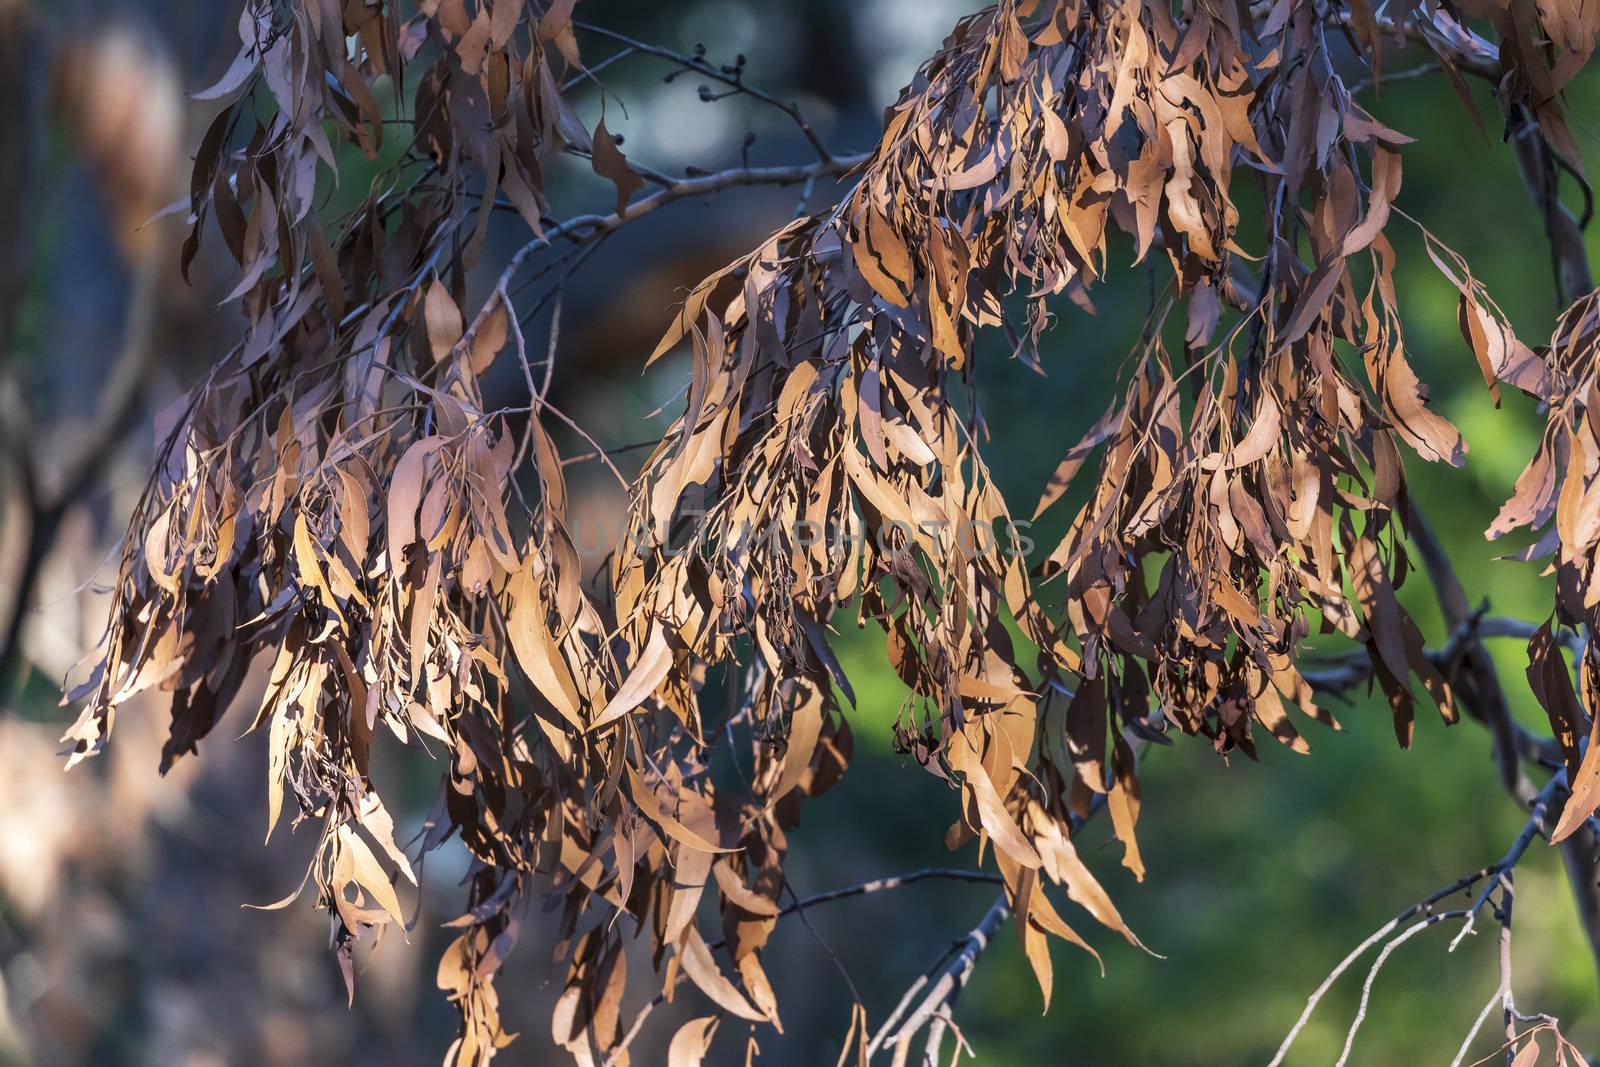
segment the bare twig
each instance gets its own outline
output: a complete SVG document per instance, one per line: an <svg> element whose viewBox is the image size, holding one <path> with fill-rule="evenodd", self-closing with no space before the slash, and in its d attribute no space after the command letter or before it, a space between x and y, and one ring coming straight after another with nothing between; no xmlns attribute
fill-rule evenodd
<svg viewBox="0 0 1600 1067"><path fill-rule="evenodd" d="M816 894L795 900L779 912L779 917L801 912L825 903L887 891L926 881L995 882L1000 878L988 872L964 869L940 868L925 868L902 875L886 877ZM628 1048L637 1037L647 1018L665 1000L682 971L676 971L668 986L643 1006L617 1044L603 1062L601 1067L614 1067L621 1062ZM726 945L724 939L707 944L713 951Z"/></svg>
<svg viewBox="0 0 1600 1067"><path fill-rule="evenodd" d="M1502 1006L1505 1031L1509 1042L1516 1040L1516 1025L1518 1018L1514 1002L1512 987L1511 941L1513 897L1512 871L1506 870L1497 877L1503 887L1500 908L1500 932L1498 946L1499 993Z"/></svg>
<svg viewBox="0 0 1600 1067"><path fill-rule="evenodd" d="M978 958L991 942L994 934L1011 912L1007 892L1003 891L974 927L945 952L909 986L868 1044L867 1057L869 1061L887 1046L897 1048L896 1059L902 1060L910 1042L921 1028L937 1019L944 1020L943 1026L949 1027L949 1008L968 980ZM1074 834L1105 806L1105 794L1097 794L1086 816L1073 825ZM930 1035L927 1048L936 1054L939 1043Z"/></svg>
<svg viewBox="0 0 1600 1067"><path fill-rule="evenodd" d="M1001 893L977 924L959 942L953 955L926 984L927 991L914 1006L905 1011L908 1002L902 999L902 1008L888 1018L868 1044L867 1055L869 1061L889 1043L907 1042L945 1006L967 983L979 957L988 946L1001 925L1012 913L1006 894ZM903 1012L905 1021L897 1026L898 1016Z"/></svg>
<svg viewBox="0 0 1600 1067"><path fill-rule="evenodd" d="M506 263L494 286L494 293L509 293L510 282L530 256L561 238L578 241L587 241L606 234L678 200L713 194L734 187L785 186L841 175L869 158L863 153L806 165L763 167L738 167L690 178L676 179L656 192L629 205L621 212L576 216L555 224L519 248ZM495 306L496 298L490 297L463 333L464 341L471 339Z"/></svg>
<svg viewBox="0 0 1600 1067"><path fill-rule="evenodd" d="M1375 944L1384 944L1363 983L1360 1001L1336 1066L1346 1064L1356 1035L1366 1017L1372 989L1379 972L1392 953L1411 938L1445 920L1462 919L1464 925L1450 945L1452 950L1471 929L1477 915L1489 902L1494 889L1503 889L1499 913L1503 930L1509 926L1510 875L1542 828L1553 799L1566 788L1565 772L1559 772L1548 781L1533 802L1528 819L1504 856L1496 864L1467 875L1401 912L1354 948L1310 995L1303 1010L1277 1050L1268 1067L1279 1067L1315 1009L1338 979ZM1469 906L1444 912L1434 912L1436 903L1482 882L1486 884ZM1403 925L1419 914L1425 917L1395 934Z"/></svg>
<svg viewBox="0 0 1600 1067"><path fill-rule="evenodd" d="M1469 1030L1458 1050L1448 1067L1460 1067L1464 1060L1473 1042L1496 1005L1501 1002L1501 991L1497 985L1496 991L1485 1004Z"/></svg>
<svg viewBox="0 0 1600 1067"><path fill-rule="evenodd" d="M785 907L779 915L785 915L821 904L902 887L921 881L934 879L939 880L979 883L1002 884L1002 878L997 873L981 870L942 868L924 868L902 875L878 879L843 888L812 895Z"/></svg>
<svg viewBox="0 0 1600 1067"><path fill-rule="evenodd" d="M847 967L832 947L815 928L806 914L806 908L801 906L802 902L785 876L783 886L793 902L788 913L796 914L807 932L828 957L830 961L843 980L854 1004L864 1010L864 1003L859 990Z"/></svg>
<svg viewBox="0 0 1600 1067"><path fill-rule="evenodd" d="M1380 952L1364 980L1357 1010L1347 1033L1341 1053L1334 1067L1344 1067L1350 1056L1356 1035L1365 1019L1369 1008L1371 992L1379 972L1391 954L1413 937L1441 922L1469 915L1465 908L1431 915L1407 928L1388 942ZM1275 1058L1273 1063L1279 1063L1281 1058Z"/></svg>
<svg viewBox="0 0 1600 1067"><path fill-rule="evenodd" d="M930 1022L922 1060L924 1067L939 1067L943 1042L946 1033L953 1030L956 1035L957 1047L952 1056L953 1064L966 1043L954 1021L950 1003L938 1010Z"/></svg>
<svg viewBox="0 0 1600 1067"><path fill-rule="evenodd" d="M667 60L688 72L694 73L726 86L738 93L749 96L782 112L798 127L824 164L833 162L834 156L795 103L782 101L768 93L744 81L741 68L730 73L706 60L703 56L686 54L660 46L638 41L614 30L584 22L574 21L573 26L616 42L637 53L646 54Z"/></svg>
<svg viewBox="0 0 1600 1067"><path fill-rule="evenodd" d="M1341 976L1373 946L1384 941L1404 923L1417 914L1435 915L1431 908L1438 902L1473 885L1487 875L1487 869L1467 876L1405 909L1380 927L1348 953L1324 979L1308 998L1305 1007L1279 1047L1268 1067L1278 1067L1304 1028L1316 1007Z"/></svg>

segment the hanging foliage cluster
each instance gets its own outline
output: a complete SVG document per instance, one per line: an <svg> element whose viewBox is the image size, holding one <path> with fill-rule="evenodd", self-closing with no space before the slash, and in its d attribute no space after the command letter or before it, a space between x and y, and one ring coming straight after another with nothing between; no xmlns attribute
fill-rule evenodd
<svg viewBox="0 0 1600 1067"><path fill-rule="evenodd" d="M1409 137L1362 109L1340 72L1379 64L1386 36L1424 43L1448 70L1491 68L1504 112L1575 167L1559 92L1591 53L1594 7L1480 0L1377 14L1369 4L1009 0L962 20L888 111L881 141L849 174L836 207L796 219L691 291L647 363L686 346L692 368L679 414L629 485L629 534L592 579L575 547L557 424L580 434L539 382L516 296L536 280L556 288L606 233L696 186L669 180L653 195L602 122L587 128L562 95L587 75L570 0L423 0L408 18L395 5L295 0L248 5L237 60L204 98L230 98L205 133L194 166L185 270L213 228L236 263L247 334L164 422L158 464L129 528L108 626L70 740L72 763L102 748L118 707L149 688L173 694L164 768L197 748L260 658L271 676L252 725L269 735L269 822L311 823L320 837L307 884L336 921L345 975L362 931L405 921L394 884L454 835L473 856L467 896L437 980L462 1017L450 1062L480 1064L506 1044L493 982L532 900L554 898L567 972L553 1033L581 1064L625 1062L626 940L644 930L667 993L686 976L720 1017L781 1026L765 945L785 903L784 863L804 800L830 789L850 763L849 684L829 644L848 622L877 629L909 698L896 742L952 790L950 846L978 838L993 857L1041 989L1050 996L1049 937L1087 946L1049 890L1138 945L1070 838L1100 802L1139 877L1137 743L1174 727L1252 754L1260 732L1303 751L1299 714L1336 726L1302 671L1307 638L1337 631L1362 649L1407 745L1418 703L1455 720L1453 689L1395 594L1409 573L1406 457L1461 465L1468 448L1411 367L1401 326L1394 231L1405 226L1460 295L1461 330L1491 392L1508 385L1548 402L1549 429L1492 534L1555 523L1524 558L1555 554L1559 627L1599 622L1600 438L1593 423L1600 305L1585 295L1541 349L1524 346L1462 260L1397 205ZM1060 463L1030 518L1068 497L1083 502L1040 562L1014 551L1012 514L985 465L978 337L1001 336L1012 357L1048 373L1041 338L1129 259L1162 281L1118 396ZM1530 670L1580 795L1560 823L1564 837L1600 803L1600 746L1591 745L1600 657L1585 652L1581 700L1546 629ZM374 735L385 730L449 765L417 852L408 856L368 773ZM581 155L616 188L616 215L553 219L542 173L555 154ZM335 220L318 212L345 140L372 159L397 134L409 147L360 205ZM490 230L524 224L533 238L473 303ZM489 406L480 383L495 363L515 360L526 378L526 406ZM723 184L834 175L856 162L822 152L813 167L731 173ZM716 1024L698 1019L673 1042L674 1063L696 1063ZM709 767L739 728L737 788Z"/></svg>

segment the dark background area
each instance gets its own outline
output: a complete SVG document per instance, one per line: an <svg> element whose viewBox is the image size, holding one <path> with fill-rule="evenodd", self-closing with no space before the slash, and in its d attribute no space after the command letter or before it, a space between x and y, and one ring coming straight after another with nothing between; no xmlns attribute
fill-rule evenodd
<svg viewBox="0 0 1600 1067"><path fill-rule="evenodd" d="M141 305L150 318L135 415L98 458L92 485L65 508L24 615L26 668L0 696L0 1062L158 1064L434 1063L455 1025L432 980L465 859L437 855L425 870L414 930L361 954L356 1005L347 1010L324 919L304 901L278 912L240 909L281 898L299 881L311 842L280 830L265 848L264 749L236 707L194 758L156 776L165 709L144 697L124 709L109 753L64 776L55 746L74 709L57 707L60 681L97 636L102 602L90 581L117 539L152 450L152 417L233 343L243 319L219 302L231 286L225 254L208 245L188 286L176 274L177 218L130 235L127 174L148 175L150 209L185 195L187 157L215 106L180 96L214 80L236 48L231 2L29 4L0 0L0 376L8 401L0 479L0 604L9 611L29 529L13 461L26 447L48 479L86 441ZM1265 1063L1315 985L1351 947L1407 903L1502 855L1523 820L1497 783L1484 730L1420 720L1413 751L1397 750L1384 702L1357 694L1339 734L1311 727L1309 757L1262 744L1259 764L1183 737L1147 756L1140 837L1150 876L1135 884L1101 823L1086 829L1079 847L1157 959L1136 951L1074 911L1066 917L1104 953L1105 965L1056 945L1056 997L1048 1016L1009 926L958 1003L957 1019L983 1065ZM648 415L680 385L681 363L639 371L684 287L743 252L795 212L797 189L725 192L710 202L684 201L621 230L568 288L553 399L608 446L651 438L667 424ZM709 2L581 4L579 15L650 41L728 61L745 54L749 79L801 104L836 152L867 149L893 96L967 6L950 0ZM1482 136L1442 76L1402 77L1427 57L1391 47L1383 86L1359 93L1369 111L1422 142L1407 152L1401 206L1464 256L1531 344L1547 336L1556 311L1546 245L1487 92L1477 98L1490 136ZM1466 469L1432 468L1408 456L1408 475L1473 595L1500 613L1540 619L1550 581L1481 537L1535 443L1532 403L1510 394L1496 411L1456 327L1456 298L1415 239L1397 246L1411 360L1472 447ZM944 785L892 751L890 729L905 694L884 661L882 635L848 629L842 661L855 689L856 758L842 786L807 809L789 874L801 895L923 866L975 864L941 843L958 804ZM1100 414L1147 309L1146 278L1132 269L1095 292L1096 316L1066 306L1046 342L1043 378L992 347L979 352L992 467L1015 510L1026 513L1061 455ZM664 82L669 66L638 56L605 69L607 122L631 157L669 174L737 163L748 130L752 163L803 162L809 150L783 117L743 97L704 104L691 75ZM1401 948L1379 978L1354 1063L1447 1063L1496 980L1490 931L1449 952L1443 929ZM931 882L812 912L815 934L833 947L880 1020L909 982L987 909L994 888ZM1556 852L1538 844L1517 870L1517 1001L1559 1016L1579 1045L1600 1047L1600 993ZM767 958L784 1013L784 1034L759 1033L764 1064L832 1063L848 1019L848 997L829 957L803 924L783 922ZM500 983L504 1016L523 1036L504 1055L508 1063L558 1062L547 1037L558 972L537 909ZM1315 1014L1290 1063L1332 1063L1354 1010L1363 966ZM393 743L374 757L375 772L411 801L412 827L431 798L439 767ZM604 207L611 192L578 160L554 164L549 195L560 216ZM61 55L108 32L134 57L121 80L73 81ZM655 1067L676 1021L702 1012L687 988L637 1044L634 1064ZM1576 138L1589 161L1600 160L1594 77L1583 77L1569 100ZM138 101L99 150L72 120L73 99L102 108ZM614 530L618 495L594 474L574 476L580 515ZM1522 686L1523 651L1514 641L1495 648L1516 712L1543 731L1542 716ZM1401 593L1433 643L1445 636L1427 591L1416 581ZM498 223L483 261L493 265L527 237L511 215ZM376 169L350 152L338 198L361 195ZM743 1033L727 1025L712 1050L715 1064L743 1062ZM580 34L586 61L600 62L615 46ZM1043 545L1070 513L1060 505L1041 525ZM591 124L602 102L589 88L576 94ZM176 150L161 154L162 123L176 131Z"/></svg>

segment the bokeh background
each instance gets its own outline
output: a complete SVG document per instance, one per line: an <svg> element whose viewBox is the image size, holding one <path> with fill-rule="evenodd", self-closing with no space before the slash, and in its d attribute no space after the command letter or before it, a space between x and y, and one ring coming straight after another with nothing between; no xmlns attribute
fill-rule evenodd
<svg viewBox="0 0 1600 1067"><path fill-rule="evenodd" d="M357 1001L347 1009L324 918L305 902L276 912L241 909L280 898L298 884L311 842L281 831L265 848L264 753L236 708L194 758L156 775L165 710L153 699L126 706L107 754L65 775L55 742L75 712L57 705L62 680L98 636L101 568L144 477L155 415L232 344L242 319L219 302L231 286L224 255L208 244L188 285L176 273L181 217L140 224L187 191L187 158L215 107L185 96L220 75L237 44L235 0L0 2L0 622L16 617L21 642L0 687L0 1062L82 1064L430 1064L452 1036L452 1015L433 987L433 967L465 860L445 852L426 866L414 929L360 955ZM1260 761L1219 759L1205 743L1184 738L1147 755L1141 840L1150 876L1136 885L1093 823L1079 845L1158 960L1069 915L1103 952L1106 967L1056 946L1056 1000L1047 1016L1009 926L980 965L956 1015L982 1065L1264 1064L1323 974L1401 906L1502 855L1523 819L1498 785L1483 729L1421 721L1413 751L1398 751L1383 702L1355 693L1339 734L1311 727L1309 757L1262 744ZM968 5L954 0L667 0L582 4L579 15L686 52L699 42L720 63L745 55L750 80L801 104L836 151L867 148L888 102ZM740 253L795 211L797 191L768 189L679 204L623 229L578 275L566 296L555 400L610 446L652 437L665 425L648 414L678 387L681 365L639 370L681 289ZM1491 98L1474 86L1485 135L1438 73L1404 76L1428 57L1391 46L1383 85L1359 91L1370 111L1423 143L1408 154L1400 205L1467 257L1527 340L1547 337L1556 309L1542 227L1521 186ZM1454 297L1414 239L1398 246L1411 358L1472 447L1464 471L1407 463L1413 490L1433 518L1471 593L1501 613L1539 619L1550 589L1535 567L1500 561L1481 535L1526 459L1537 433L1531 402L1510 394L1496 411L1457 330ZM811 912L815 934L786 919L770 956L786 1031L759 1037L766 1064L833 1063L850 1001L821 940L828 942L880 1019L908 982L983 914L994 888L933 882ZM882 660L882 637L848 629L842 661L855 686L856 759L842 786L807 809L790 872L801 895L927 865L972 865L941 843L957 803L943 785L892 750L890 728L905 694ZM1015 508L1029 510L1052 467L1102 409L1148 306L1147 278L1135 269L1094 293L1098 314L1063 307L1040 376L995 350L981 352L991 463ZM741 98L702 103L695 78L640 57L607 68L608 120L630 156L663 171L805 160L807 148L780 116ZM1378 981L1353 1063L1446 1063L1496 981L1491 934L1470 938L1452 954L1441 930L1398 951ZM1600 992L1556 852L1538 844L1517 871L1515 960L1518 1005L1558 1015L1582 1047L1600 1049ZM510 1063L558 1062L547 1037L556 972L537 908L500 984L506 1018L524 1036L505 1054ZM1353 975L1321 1006L1289 1062L1332 1063L1360 992ZM373 765L419 818L440 768L394 744ZM602 206L607 196L581 163L554 167L551 199L562 215ZM1581 150L1600 165L1593 76L1579 79L1569 104ZM1538 727L1543 720L1523 686L1520 645L1495 648L1516 712ZM578 478L582 515L613 530L619 501L601 480ZM654 1018L633 1062L654 1067L674 1024L695 1009L681 1003ZM351 154L328 209L362 195L377 169ZM1443 629L1425 589L1415 581L1401 593L1435 643ZM743 1034L725 1027L712 1062L743 1062ZM503 253L524 238L509 220L492 237ZM580 36L591 63L615 47ZM599 96L580 89L584 117L598 116ZM1060 505L1039 540L1066 521Z"/></svg>

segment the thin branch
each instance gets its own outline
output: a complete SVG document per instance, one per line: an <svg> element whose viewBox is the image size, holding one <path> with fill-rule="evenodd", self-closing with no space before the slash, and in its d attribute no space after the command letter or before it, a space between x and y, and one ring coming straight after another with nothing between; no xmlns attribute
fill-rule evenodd
<svg viewBox="0 0 1600 1067"><path fill-rule="evenodd" d="M1465 935L1472 932L1476 915L1486 904L1493 889L1497 887L1497 879L1513 870L1519 862L1534 838L1542 832L1543 824L1554 796L1567 788L1565 770L1554 775L1541 791L1533 803L1530 815L1518 836L1505 855L1492 869L1493 875L1474 903L1466 922L1451 944L1452 952Z"/></svg>
<svg viewBox="0 0 1600 1067"><path fill-rule="evenodd" d="M604 235L678 200L712 194L734 187L787 186L821 178L842 175L868 159L866 152L812 164L768 167L738 167L690 178L677 179L654 193L628 205L620 212L576 216L555 224L520 247L507 262L494 286L494 292L509 291L510 282L526 260L537 251L550 246L558 238L585 241ZM472 337L493 308L495 301L490 299L463 333L464 342Z"/></svg>
<svg viewBox="0 0 1600 1067"><path fill-rule="evenodd" d="M1518 728L1500 684L1498 674L1475 626L1463 586L1442 544L1419 507L1413 504L1410 517L1410 533L1420 555L1446 622L1462 639L1459 654L1447 668L1459 666L1455 674L1462 675L1467 683L1462 694L1471 712L1488 726L1495 739L1495 755L1503 787L1524 803L1531 788L1522 772Z"/></svg>
<svg viewBox="0 0 1600 1067"><path fill-rule="evenodd" d="M1007 892L1003 891L976 925L936 960L905 992L868 1044L867 1057L869 1062L880 1051L891 1044L902 1051L922 1027L937 1018L946 1018L950 1005L969 979L979 957L991 941L996 930L1011 913ZM1074 834L1105 806L1106 794L1097 794L1084 818L1076 821L1071 829ZM937 1050L937 1044L930 1039L929 1047Z"/></svg>
<svg viewBox="0 0 1600 1067"><path fill-rule="evenodd" d="M642 1006L627 1030L602 1063L602 1067L614 1067L623 1062L629 1047L637 1037L646 1022L655 1009L666 1000L666 991L662 990ZM676 970L672 980L676 981Z"/></svg>
<svg viewBox="0 0 1600 1067"><path fill-rule="evenodd" d="M668 60L686 71L701 75L779 110L793 121L825 164L833 162L834 156L794 102L786 103L743 80L741 68L730 74L699 56L688 55L671 49L639 41L611 29L575 20L574 27L607 38L636 52Z"/></svg>
<svg viewBox="0 0 1600 1067"><path fill-rule="evenodd" d="M1498 83L1502 74L1497 51L1492 43L1483 41L1486 52L1470 51L1459 42L1451 39L1435 25L1413 18L1396 19L1378 14L1374 20L1379 32L1391 36L1399 36L1429 49L1452 67L1486 80ZM1327 21L1329 25L1349 29L1353 28L1353 14L1347 10L1328 14Z"/></svg>
<svg viewBox="0 0 1600 1067"><path fill-rule="evenodd" d="M1307 999L1306 1005L1280 1045L1268 1067L1280 1067L1290 1048L1298 1038L1316 1007L1341 976L1373 946L1386 940L1391 933L1412 917L1420 913L1434 914L1431 908L1440 901L1473 885L1488 873L1484 870L1464 877L1453 884L1408 907L1380 927L1348 953L1323 980Z"/></svg>
<svg viewBox="0 0 1600 1067"><path fill-rule="evenodd" d="M864 1010L864 1003L859 990L848 969L831 946L814 927L806 913L806 909L785 874L782 887L790 895L792 902L789 913L796 914L807 932L828 957L832 964L843 980L854 1004Z"/></svg>
<svg viewBox="0 0 1600 1067"><path fill-rule="evenodd" d="M871 153L857 153L811 164L763 167L738 167L676 180L670 185L626 207L625 211L602 215L578 216L559 224L546 233L545 239L536 239L524 248L529 252L548 243L550 239L582 229L591 234L608 232L677 200L715 193L732 187L749 186L788 186L822 178L843 175L868 159Z"/></svg>
<svg viewBox="0 0 1600 1067"><path fill-rule="evenodd" d="M1401 70L1384 74L1381 81L1385 84L1427 77L1444 69L1441 63L1429 61ZM1379 79L1372 77L1366 77L1350 84L1347 89L1353 96L1372 89L1378 85Z"/></svg>
<svg viewBox="0 0 1600 1067"><path fill-rule="evenodd" d="M653 438L646 441L634 442L601 450L582 453L563 458L561 462L563 466L572 465L596 459L602 456L616 456L643 449L657 447L660 443L660 439Z"/></svg>
<svg viewBox="0 0 1600 1067"><path fill-rule="evenodd" d="M1495 992L1485 1004L1476 1018L1459 1048L1449 1067L1461 1067L1473 1042L1496 1005L1501 1002L1501 992L1498 985Z"/></svg>
<svg viewBox="0 0 1600 1067"><path fill-rule="evenodd" d="M1375 944L1385 943L1364 982L1359 1007L1347 1035L1339 1066L1347 1061L1356 1034L1365 1018L1376 976L1390 955L1402 944L1423 931L1447 919L1464 919L1463 928L1451 945L1452 949L1470 929L1476 916L1487 904L1493 891L1520 861L1534 838L1541 832L1546 815L1555 796L1566 789L1565 772L1558 772L1547 783L1535 799L1526 823L1503 857L1495 864L1463 877L1407 908L1386 923L1350 952L1309 996L1305 1007L1278 1048L1268 1067L1280 1067L1314 1010L1339 978ZM1433 912L1434 904L1484 881L1486 886L1468 907L1445 912ZM1425 917L1391 938L1394 931L1420 913Z"/></svg>
<svg viewBox="0 0 1600 1067"><path fill-rule="evenodd" d="M952 1058L952 1062L958 1056L965 1043L954 1023L951 1005L946 1004L939 1010L929 1024L923 1057L924 1067L939 1067L943 1042L946 1033L951 1030L956 1030L957 1048Z"/></svg>
<svg viewBox="0 0 1600 1067"><path fill-rule="evenodd" d="M1344 1067L1350 1056L1356 1035L1365 1019L1369 1008L1371 991L1379 972L1391 954L1413 937L1441 922L1469 915L1465 908L1452 911L1434 914L1414 924L1387 943L1381 951L1370 969L1364 981L1357 1010L1347 1033L1341 1053L1334 1067ZM1279 1059L1275 1058L1273 1063L1279 1063Z"/></svg>
<svg viewBox="0 0 1600 1067"><path fill-rule="evenodd" d="M81 445L65 461L53 487L45 488L33 455L31 420L24 405L8 403L0 427L14 461L29 511L28 530L21 569L11 589L12 597L0 639L0 695L8 689L22 652L22 641L35 588L66 512L96 480L116 453L115 446L137 414L154 362L155 348L152 342L156 319L160 260L153 249L145 251L134 263L131 293L125 315L120 348L98 400L96 414Z"/></svg>
<svg viewBox="0 0 1600 1067"><path fill-rule="evenodd" d="M1413 505L1410 530L1447 622L1456 628L1451 644L1461 650L1443 663L1471 716L1489 727L1495 739L1495 753L1503 787L1522 804L1536 804L1531 784L1523 770L1523 761L1559 767L1561 758L1552 738L1538 738L1514 718L1499 679L1498 669L1481 640L1489 631L1473 616L1467 614L1464 589L1444 549L1419 509ZM1600 839L1600 828L1590 816L1591 842L1577 836L1561 843L1563 862L1574 901L1596 965L1600 969L1600 864L1593 847ZM1579 228L1558 202L1541 200L1554 250L1559 249L1557 279L1578 279L1578 284L1590 285L1588 263ZM1497 620L1497 632L1529 639L1537 627L1514 620ZM1577 663L1584 654L1584 637L1567 631L1562 641ZM1554 171L1549 166L1553 155L1540 139L1523 137L1542 153L1553 198ZM1552 214L1561 216L1569 244L1559 245ZM1530 192L1539 200L1525 164L1524 177L1530 180Z"/></svg>
<svg viewBox="0 0 1600 1067"><path fill-rule="evenodd" d="M923 868L907 874L878 879L809 896L792 904L780 911L780 916L838 900L894 889L930 879L975 883L1004 884L1000 874L983 870L940 868Z"/></svg>
<svg viewBox="0 0 1600 1067"><path fill-rule="evenodd" d="M881 878L817 894L796 900L778 913L779 918L823 904L900 888L924 881L995 882L1000 880L998 875L976 870L947 868L924 868L901 875ZM669 984L642 1007L618 1043L603 1062L601 1067L614 1067L621 1062L632 1042L636 1039L646 1020L655 1009L666 1000L677 979L681 974L681 969L669 980ZM708 947L712 952L725 946L726 939L708 943Z"/></svg>
<svg viewBox="0 0 1600 1067"><path fill-rule="evenodd" d="M967 983L979 957L992 941L1001 924L1012 914L1006 893L1002 892L975 926L959 942L954 955L927 984L927 992L916 1006L907 1013L904 1022L895 1028L896 1015L892 1015L868 1043L867 1056L869 1061L889 1042L897 1043L910 1038L934 1017Z"/></svg>
<svg viewBox="0 0 1600 1067"><path fill-rule="evenodd" d="M1518 1016L1514 1002L1512 986L1511 933L1512 910L1514 901L1512 872L1508 870L1498 876L1503 888L1500 910L1500 932L1498 944L1499 991L1502 1007L1505 1031L1508 1040L1515 1041Z"/></svg>

